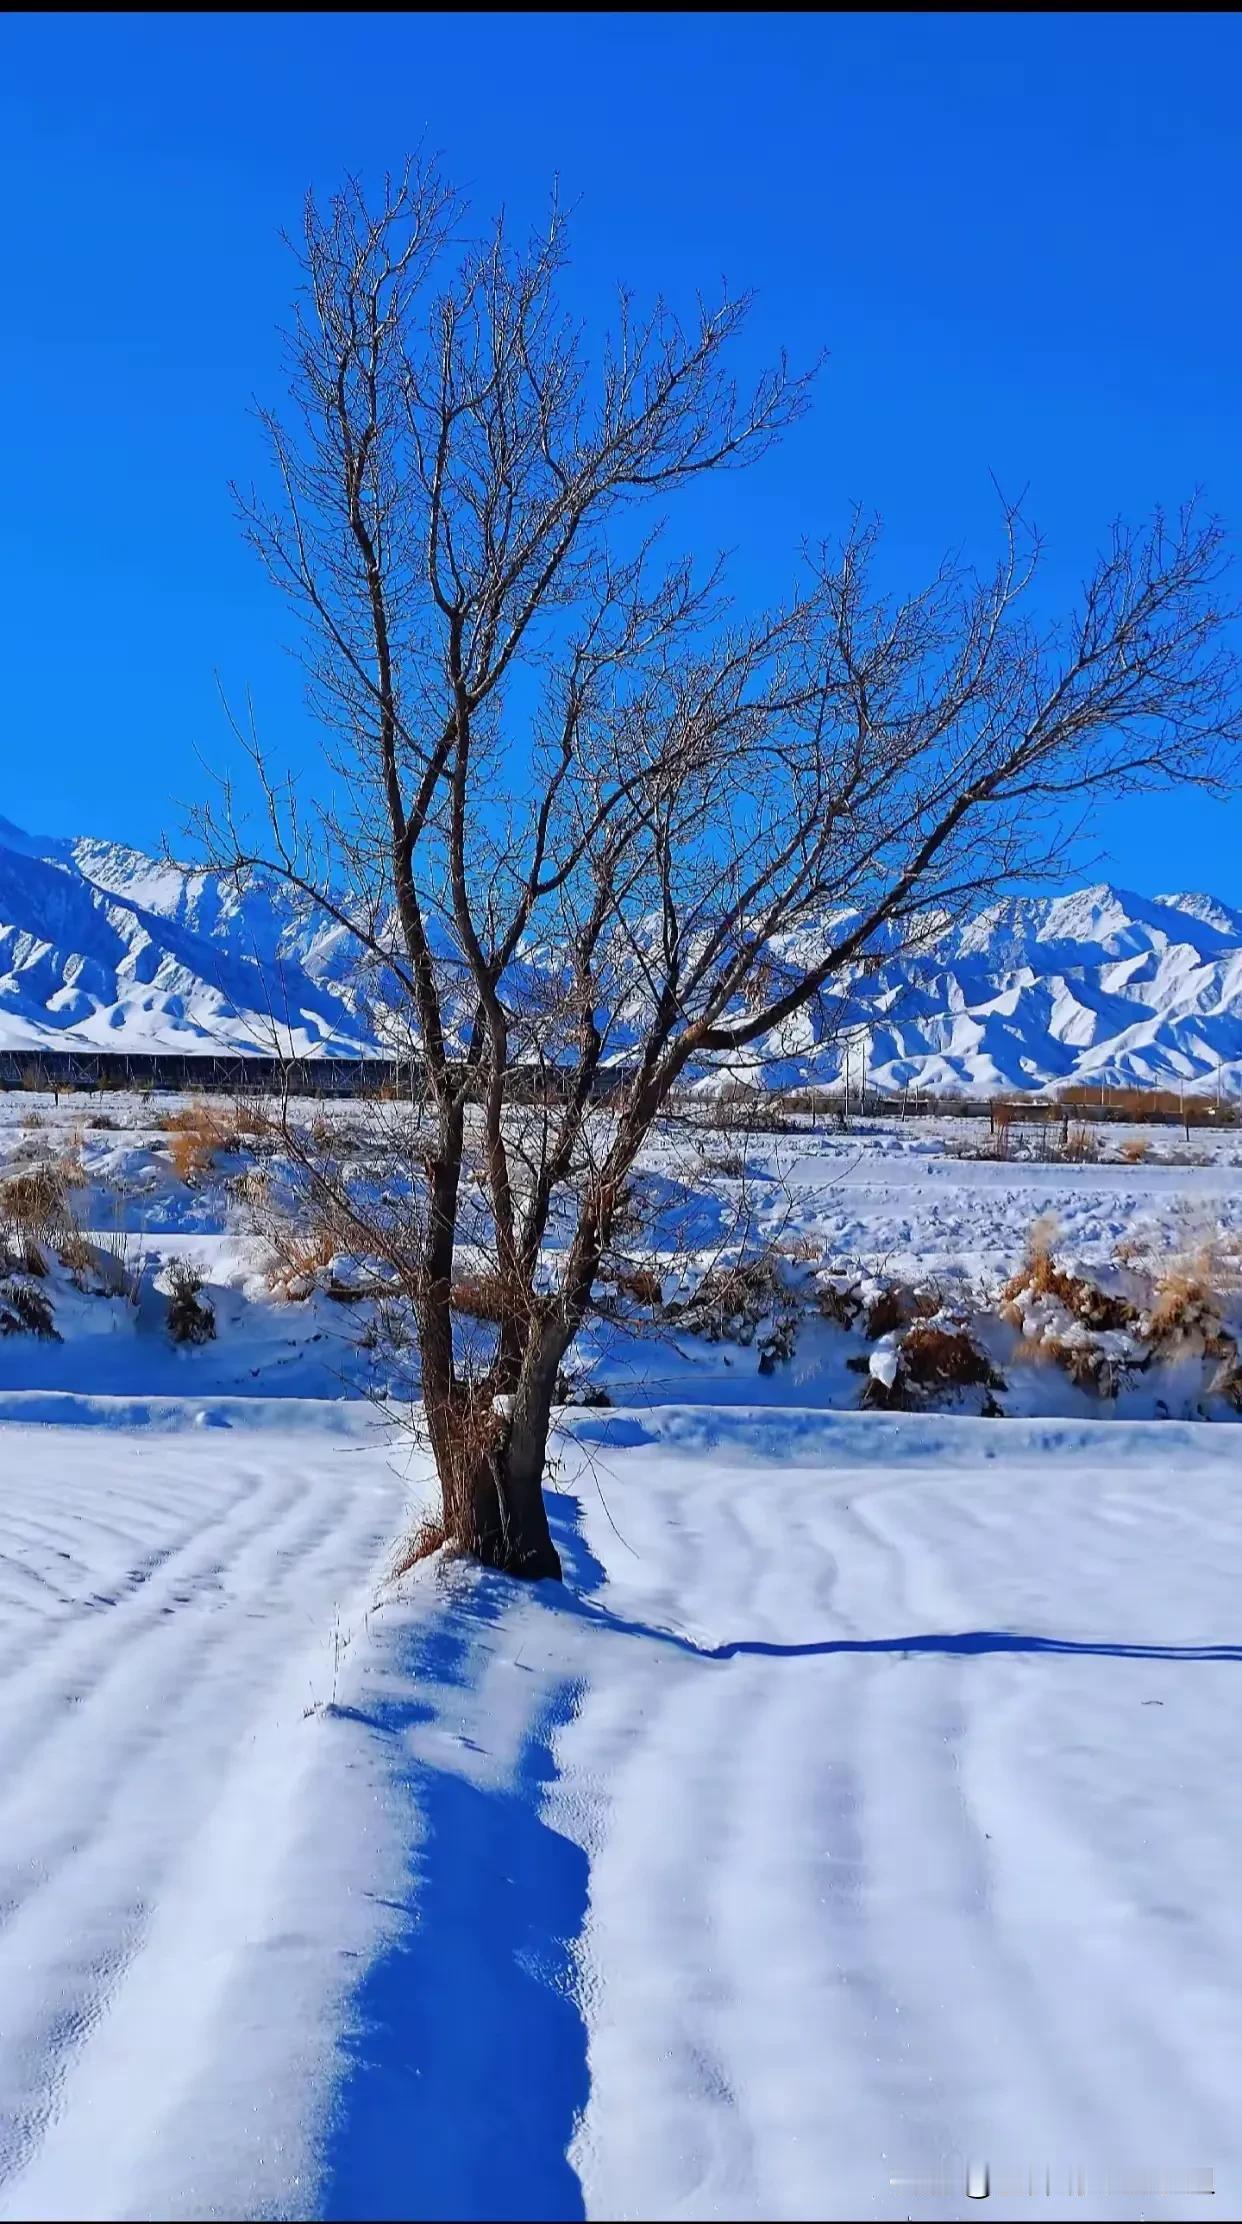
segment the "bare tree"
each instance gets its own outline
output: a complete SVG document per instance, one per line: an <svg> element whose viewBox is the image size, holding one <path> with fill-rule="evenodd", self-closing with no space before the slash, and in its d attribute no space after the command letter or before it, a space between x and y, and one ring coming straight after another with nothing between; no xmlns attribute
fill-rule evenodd
<svg viewBox="0 0 1242 2224"><path fill-rule="evenodd" d="M1029 615L1040 546L1015 509L1005 510L1001 561L985 576L949 563L924 590L894 601L874 588L875 529L855 519L841 545L803 549L799 584L781 608L747 616L728 604L723 572L664 557L649 509L701 475L754 462L803 409L808 385L781 364L743 391L728 370L747 301L729 297L686 327L664 307L640 319L627 295L594 360L557 303L564 225L515 247L501 223L481 245L455 246L464 213L432 169L415 163L372 206L352 182L325 209L307 201L289 414L264 417L280 487L275 501L240 498L249 537L303 619L311 699L329 737L327 795L309 809L269 776L262 839L225 803L206 817L214 856L236 869L274 872L353 938L418 1065L422 1093L407 1182L381 1208L327 1160L309 1170L359 1252L381 1258L415 1313L425 1412L450 1535L488 1562L530 1576L559 1574L542 1482L558 1370L588 1312L642 1146L674 1086L702 1063L774 1044L807 1005L839 995L852 967L1009 880L1048 872L1063 851L1066 806L1167 781L1224 782L1242 733L1222 583L1222 529L1192 506L1137 533L1116 528L1063 623ZM463 1257L492 1292L484 1361L466 1366L453 1327Z"/></svg>

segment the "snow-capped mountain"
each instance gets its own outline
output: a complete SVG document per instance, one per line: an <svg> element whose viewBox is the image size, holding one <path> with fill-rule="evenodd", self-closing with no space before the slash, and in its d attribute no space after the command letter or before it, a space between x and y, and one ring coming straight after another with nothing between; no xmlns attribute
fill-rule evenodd
<svg viewBox="0 0 1242 2224"><path fill-rule="evenodd" d="M181 871L118 844L82 839L34 840L0 818L0 1048L220 1051L353 1054L370 1047L371 1033L351 988L352 944L344 931L307 917L280 889L256 883L241 891L225 876L201 870Z"/></svg>
<svg viewBox="0 0 1242 2224"><path fill-rule="evenodd" d="M1148 898L1101 884L1053 898L1013 897L930 934L918 950L894 956L852 980L841 1016L843 1035L851 1040L852 1075L881 1087L963 1091L1032 1090L1073 1082L1211 1088L1242 1095L1242 913L1204 894L1173 894ZM838 1047L826 1055L816 1045L814 1019L802 1016L800 1042L789 1031L778 1048L811 1079L831 1079L845 1062Z"/></svg>
<svg viewBox="0 0 1242 2224"><path fill-rule="evenodd" d="M1054 898L1013 898L926 934L920 949L886 958L852 979L844 1005L799 1015L777 1039L757 1046L761 1075L770 1082L834 1082L842 1071L841 1025L850 1040L851 1076L888 1088L1031 1090L1075 1080L1214 1087L1242 1095L1242 913L1204 894L1143 897L1103 884ZM0 1049L271 1050L275 1041L299 1055L351 1055L378 1048L376 1026L358 989L353 947L344 931L308 917L286 892L257 882L239 890L231 879L203 870L181 871L118 844L82 839L33 840L0 818ZM818 935L805 928L773 957L801 960L835 930L828 921Z"/></svg>

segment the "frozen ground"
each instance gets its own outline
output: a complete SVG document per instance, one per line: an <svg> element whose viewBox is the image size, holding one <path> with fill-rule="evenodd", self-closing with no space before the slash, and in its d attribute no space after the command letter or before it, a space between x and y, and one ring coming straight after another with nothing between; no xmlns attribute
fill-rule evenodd
<svg viewBox="0 0 1242 2224"><path fill-rule="evenodd" d="M200 1351L171 1350L157 1323L68 1332L62 1345L0 1344L0 2216L1019 2217L1193 2217L1242 2209L1242 1913L1237 1891L1242 1429L1210 1423L825 1411L830 1374L755 1376L752 1353L669 1363L680 1402L565 1414L553 1484L566 1587L533 1591L437 1561L393 1587L385 1569L426 1472L314 1345L333 1307L260 1296L232 1204L211 1182L181 1195L137 1125L82 1137L87 1173L154 1181L139 1232L154 1248L196 1250L222 1313L219 1339ZM1190 1222L1238 1226L1238 1169L965 1167L857 1135L759 1143L694 1201L707 1241L739 1178L809 1238L1007 1272L1033 1214L1053 1206L1085 1261L1146 1220L1180 1241ZM969 2166L991 2170L987 2204L966 2199Z"/></svg>

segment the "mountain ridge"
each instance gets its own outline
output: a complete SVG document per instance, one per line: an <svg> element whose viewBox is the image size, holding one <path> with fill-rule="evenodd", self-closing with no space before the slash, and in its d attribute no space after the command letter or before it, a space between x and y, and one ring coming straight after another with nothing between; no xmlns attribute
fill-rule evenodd
<svg viewBox="0 0 1242 2224"><path fill-rule="evenodd" d="M885 1088L1036 1091L1074 1080L1212 1089L1242 1096L1242 911L1205 892L1144 895L1100 882L1054 895L1005 897L956 923L932 923L917 950L878 956L850 979L825 1015L806 1010L728 1069L777 1085L839 1082L849 1038L852 1076ZM299 1056L355 1056L382 1047L343 929L320 922L276 883L238 884L201 866L174 866L121 843L78 837L33 838L0 817L0 1050L280 1051ZM777 941L775 962L797 965L833 928L828 920Z"/></svg>

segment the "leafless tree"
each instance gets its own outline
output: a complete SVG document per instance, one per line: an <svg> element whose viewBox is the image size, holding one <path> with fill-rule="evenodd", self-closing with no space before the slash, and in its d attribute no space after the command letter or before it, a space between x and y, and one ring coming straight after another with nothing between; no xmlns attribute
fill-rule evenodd
<svg viewBox="0 0 1242 2224"><path fill-rule="evenodd" d="M533 1577L560 1573L544 1507L543 1476L557 1373L591 1305L641 1149L672 1089L703 1063L774 1045L806 1006L838 996L851 968L1010 880L1046 873L1063 852L1065 815L1100 796L1175 781L1226 782L1241 734L1219 525L1192 505L1137 532L1116 527L1063 622L1035 616L1039 542L1015 510L1004 510L1001 560L983 576L956 562L903 600L875 588L875 528L855 518L841 545L808 545L790 598L757 616L728 603L723 570L667 558L649 512L699 476L755 462L804 408L808 383L781 364L742 390L728 368L748 303L730 296L686 326L663 306L640 318L627 295L594 355L558 304L565 232L559 213L531 244L514 244L501 223L479 244L460 244L465 213L432 168L415 162L372 205L352 181L324 208L307 201L289 412L267 417L277 492L239 497L251 540L300 615L311 700L328 736L324 786L310 807L256 756L268 801L258 836L227 798L205 817L217 861L276 874L353 938L419 1067L422 1095L409 1182L381 1208L326 1163L313 1175L363 1253L381 1257L417 1321L422 1390L449 1535L490 1563ZM468 1243L476 1284L485 1258L491 1327L484 1363L468 1368L454 1339L454 1287Z"/></svg>

